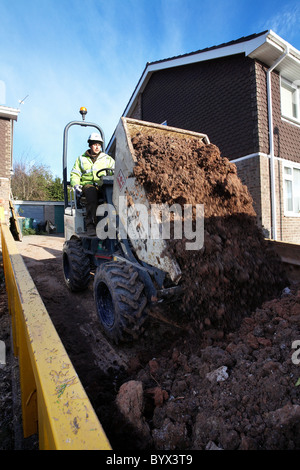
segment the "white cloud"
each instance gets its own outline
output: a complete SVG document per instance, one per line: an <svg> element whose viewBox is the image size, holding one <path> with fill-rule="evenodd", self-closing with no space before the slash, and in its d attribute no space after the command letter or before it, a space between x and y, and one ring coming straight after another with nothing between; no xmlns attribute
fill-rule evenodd
<svg viewBox="0 0 300 470"><path fill-rule="evenodd" d="M292 43L295 38L299 35L300 13L300 4L293 1L283 5L282 3L278 9L278 12L270 16L262 25L262 30L271 29L277 34L287 41Z"/></svg>

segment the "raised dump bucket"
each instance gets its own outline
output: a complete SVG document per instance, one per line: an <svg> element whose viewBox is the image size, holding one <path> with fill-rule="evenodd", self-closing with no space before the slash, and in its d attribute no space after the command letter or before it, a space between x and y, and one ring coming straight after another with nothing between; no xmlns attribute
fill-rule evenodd
<svg viewBox="0 0 300 470"><path fill-rule="evenodd" d="M113 193L113 201L125 230L127 236L130 240L136 255L142 261L167 273L172 281L176 283L180 280L181 272L177 262L165 253L166 246L166 241L162 237L154 238L152 231L149 237L149 220L140 216L141 210L145 207L149 215L153 219L154 211L150 206L145 188L138 183L133 173L133 169L137 162L131 139L138 133L148 136L154 136L158 134L165 137L176 134L176 138L182 138L193 137L203 140L207 145L209 141L206 135L167 126L126 118L121 118L116 131L116 158L115 179ZM156 222L158 228L161 224L160 213L157 213ZM161 234L161 228L157 231ZM135 236L131 236L133 232ZM138 238L135 234L139 234Z"/></svg>

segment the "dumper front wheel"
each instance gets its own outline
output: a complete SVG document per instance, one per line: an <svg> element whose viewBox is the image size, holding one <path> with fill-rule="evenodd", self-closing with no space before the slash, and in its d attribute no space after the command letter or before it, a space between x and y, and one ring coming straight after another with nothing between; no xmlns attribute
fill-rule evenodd
<svg viewBox="0 0 300 470"><path fill-rule="evenodd" d="M63 246L63 270L65 281L68 287L72 291L80 291L86 289L88 286L90 278L90 261L86 254L84 253L81 241L76 239L66 241Z"/></svg>
<svg viewBox="0 0 300 470"><path fill-rule="evenodd" d="M147 301L144 291L144 285L139 278L138 273L132 266L125 263L109 262L100 266L97 270L94 281L94 295L97 312L100 320L100 324L103 331L108 338L116 343L136 340L142 332L144 323L147 318L145 308Z"/></svg>

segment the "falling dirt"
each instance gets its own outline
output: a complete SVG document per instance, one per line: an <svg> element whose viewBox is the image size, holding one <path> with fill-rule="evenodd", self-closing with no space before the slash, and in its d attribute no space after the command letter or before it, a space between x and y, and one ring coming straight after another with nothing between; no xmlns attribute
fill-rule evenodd
<svg viewBox="0 0 300 470"><path fill-rule="evenodd" d="M178 204L184 209L184 204L191 204L195 210L196 204L204 204L204 247L199 250L186 250L187 238L169 241L169 252L178 262L182 271L183 299L179 306L185 316L194 320L194 325L201 329L212 326L222 330L229 330L238 326L242 318L266 300L278 294L287 283L278 257L269 247L257 225L251 196L237 175L236 166L226 158L221 157L219 149L213 144L206 145L199 139L160 135L140 132L132 138L137 164L134 169L134 173L139 183L144 186L150 203L173 205Z"/></svg>
<svg viewBox="0 0 300 470"><path fill-rule="evenodd" d="M235 167L226 159L221 158L215 145L205 146L192 139L179 146L173 142L157 143L153 137L146 142L140 134L132 141L140 160L134 174L147 188L150 200L155 202L205 204L205 232L204 247L198 252L185 253L179 240L169 244L169 250L176 255L183 273L184 298L175 302L150 308L145 332L138 342L130 345L112 345L102 335L94 305L92 283L83 293L71 293L65 285L62 268L62 247L64 239L58 236L29 236L17 245L91 402L115 451L167 450L171 451L208 450L283 450L300 448L300 388L297 384L300 373L300 278L287 280L280 261L264 240L256 224L251 198L237 177Z"/></svg>

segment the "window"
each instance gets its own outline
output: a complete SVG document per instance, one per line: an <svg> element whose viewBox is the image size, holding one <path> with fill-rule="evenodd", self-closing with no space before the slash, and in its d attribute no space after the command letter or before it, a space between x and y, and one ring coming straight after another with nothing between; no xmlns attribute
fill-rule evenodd
<svg viewBox="0 0 300 470"><path fill-rule="evenodd" d="M300 215L300 168L292 165L284 165L283 175L284 181L284 203L285 213L288 215Z"/></svg>
<svg viewBox="0 0 300 470"><path fill-rule="evenodd" d="M300 101L299 84L299 79L292 83L285 79L281 77L281 112L282 116L293 121L300 122Z"/></svg>

